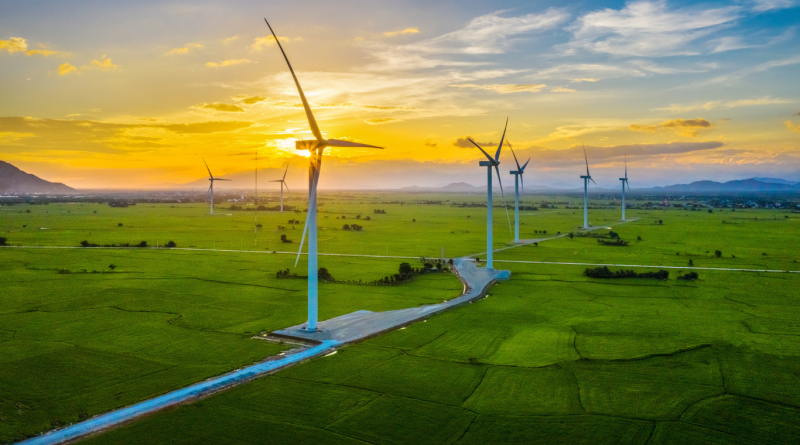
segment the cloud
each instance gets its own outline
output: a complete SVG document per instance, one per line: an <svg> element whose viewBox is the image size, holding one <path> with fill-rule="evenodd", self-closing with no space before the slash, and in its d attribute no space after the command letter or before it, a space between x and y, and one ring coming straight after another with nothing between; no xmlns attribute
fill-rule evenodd
<svg viewBox="0 0 800 445"><path fill-rule="evenodd" d="M795 1L791 0L753 0L753 5L752 10L758 12L762 12L772 10L788 8L795 6Z"/></svg>
<svg viewBox="0 0 800 445"><path fill-rule="evenodd" d="M608 8L599 11L588 13L578 19L570 29L574 34L573 40L565 46L569 54L578 49L621 56L633 56L654 57L678 55L695 55L703 53L702 46L694 41L720 30L724 26L739 18L740 7L732 6L716 8L690 7L672 10L668 9L666 0L656 1L636 1L628 3L621 11Z"/></svg>
<svg viewBox="0 0 800 445"><path fill-rule="evenodd" d="M234 41L239 39L239 37L238 35L234 35L234 36L227 38L223 39L222 42L222 43L226 44Z"/></svg>
<svg viewBox="0 0 800 445"><path fill-rule="evenodd" d="M401 119L389 118L371 118L373 119L368 119L364 121L366 123L372 125L389 124L387 123L397 122L401 121Z"/></svg>
<svg viewBox="0 0 800 445"><path fill-rule="evenodd" d="M575 92L578 90L568 88L561 86L556 87L549 88L551 92L570 93Z"/></svg>
<svg viewBox="0 0 800 445"><path fill-rule="evenodd" d="M459 138L453 143L454 146L462 148L474 148L475 146L468 140L472 137L468 136L469 137ZM498 144L494 142L481 142L475 141L475 143L482 147L492 147Z"/></svg>
<svg viewBox="0 0 800 445"><path fill-rule="evenodd" d="M251 105L267 100L267 98L262 96L255 96L239 95L233 97L234 100L239 101L247 105Z"/></svg>
<svg viewBox="0 0 800 445"><path fill-rule="evenodd" d="M196 105L192 106L192 108L198 109L219 111L220 112L244 112L245 110L237 105L227 104L215 102L216 103L203 103Z"/></svg>
<svg viewBox="0 0 800 445"><path fill-rule="evenodd" d="M563 64L541 70L531 76L535 78L574 78L579 75L582 80L587 74L604 78L644 77L649 75L639 67L633 67L617 65L597 64ZM588 77L593 79L595 77Z"/></svg>
<svg viewBox="0 0 800 445"><path fill-rule="evenodd" d="M490 84L486 85L468 84L455 84L449 86L459 88L465 88L494 91L501 94L505 94L523 92L539 92L548 85L543 84Z"/></svg>
<svg viewBox="0 0 800 445"><path fill-rule="evenodd" d="M428 147L436 147L437 145L437 143L433 143L429 141L424 144L424 145Z"/></svg>
<svg viewBox="0 0 800 445"><path fill-rule="evenodd" d="M256 37L250 47L251 49L256 50L260 50L267 47L272 46L275 42L275 37L271 35L264 37ZM293 41L301 41L304 40L300 37L293 38L278 36L280 42L284 43Z"/></svg>
<svg viewBox="0 0 800 445"><path fill-rule="evenodd" d="M485 63L474 59L475 55L502 54L516 41L514 37L535 32L539 32L554 28L569 18L568 14L559 10L551 9L541 14L529 14L513 17L501 17L502 10L471 19L464 28L437 37L408 44L399 45L378 41L362 41L357 44L364 49L377 61L367 68L374 71L383 70L397 71L444 66L475 66ZM448 56L467 57L469 60L456 60Z"/></svg>
<svg viewBox="0 0 800 445"><path fill-rule="evenodd" d="M699 129L712 127L712 125L708 120L700 118L686 120L682 119L673 119L658 124L648 125L633 124L628 128L632 131L650 133L654 133L659 130L666 129L673 131L677 134L689 137L695 137L699 136Z"/></svg>
<svg viewBox="0 0 800 445"><path fill-rule="evenodd" d="M756 99L744 99L728 101L717 101L699 102L692 104L672 104L668 107L654 108L655 111L667 111L673 113L680 113L697 110L728 109L746 106L771 105L793 103L793 100L778 98L765 97Z"/></svg>
<svg viewBox="0 0 800 445"><path fill-rule="evenodd" d="M590 82L598 82L598 79L594 78L576 78L569 80L573 83Z"/></svg>
<svg viewBox="0 0 800 445"><path fill-rule="evenodd" d="M205 64L208 67L213 67L215 68L231 66L243 64L252 63L252 60L246 59L232 59L219 62L209 62Z"/></svg>
<svg viewBox="0 0 800 445"><path fill-rule="evenodd" d="M206 122L183 124L154 125L155 128L161 128L175 133L184 134L205 134L225 132L230 132L250 127L254 124L253 123L244 121L210 121Z"/></svg>
<svg viewBox="0 0 800 445"><path fill-rule="evenodd" d="M725 84L729 85L736 81L755 73L764 72L774 68L800 64L800 55L795 55L791 57L783 59L779 59L763 63L736 71L728 74L721 75L706 81L692 83L687 86L691 87L705 86L715 84Z"/></svg>
<svg viewBox="0 0 800 445"><path fill-rule="evenodd" d="M59 75L66 75L73 72L77 73L77 68L69 63L64 63L58 67L58 71Z"/></svg>
<svg viewBox="0 0 800 445"><path fill-rule="evenodd" d="M401 31L385 32L384 35L387 36L394 36L406 34L416 34L421 32L416 28L407 28Z"/></svg>
<svg viewBox="0 0 800 445"><path fill-rule="evenodd" d="M120 65L116 65L112 63L112 59L107 58L104 54L101 60L96 60L96 59L91 62L91 66L83 66L82 68L83 70L90 69L98 69L104 71L112 71L118 69Z"/></svg>
<svg viewBox="0 0 800 445"><path fill-rule="evenodd" d="M797 132L800 133L800 124L794 125L796 124L793 124L789 121L785 121L785 126L786 124L787 129L793 132Z"/></svg>
<svg viewBox="0 0 800 445"><path fill-rule="evenodd" d="M203 45L195 43L188 43L190 44L186 44L186 46L178 48L175 48L166 53L166 55L177 54L186 54L188 53L190 49L197 48L201 48L204 46Z"/></svg>
<svg viewBox="0 0 800 445"><path fill-rule="evenodd" d="M19 52L23 52L27 50L27 44L26 39L17 37L12 37L8 40L0 40L0 50L5 50L10 53Z"/></svg>

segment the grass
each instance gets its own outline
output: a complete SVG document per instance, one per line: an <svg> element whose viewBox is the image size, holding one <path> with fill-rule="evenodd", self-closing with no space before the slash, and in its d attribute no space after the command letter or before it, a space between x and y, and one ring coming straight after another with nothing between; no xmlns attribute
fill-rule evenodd
<svg viewBox="0 0 800 445"><path fill-rule="evenodd" d="M798 435L800 391L795 383L800 366L798 274L701 271L699 281L677 281L678 270L670 270L670 280L586 278L581 266L496 263L512 271L512 279L492 287L488 298L256 381L202 401L150 417L91 439L86 443L276 443L299 442L350 443L720 443L792 443ZM249 336L305 321L304 280L274 279L274 272L293 265L293 256L212 251L0 249L0 271L5 291L0 299L0 426L0 442L119 406L258 360L280 350L282 346L251 340ZM601 246L592 238L563 238L495 253L495 259L686 266L691 258L697 267L797 269L796 214L764 210L699 212L634 210L627 215L641 220L612 227L630 246ZM379 254L437 256L442 245L449 256L485 250L484 209L412 203L418 195L327 195L321 216L323 252ZM53 231L20 229L24 219L46 218L58 205L3 208L3 228L12 244L77 245L83 238L100 244L174 239L181 246L234 249L254 243L253 222L240 214L208 216L196 205L116 208L63 204ZM440 301L458 294L461 285L450 275L427 275L405 285L388 287L323 285L320 318L325 319L359 309L386 310ZM522 238L542 238L575 230L581 211L558 209L523 213ZM375 279L396 271L399 260L320 257L336 279ZM373 217L360 233L333 230L359 213ZM254 244L261 251L272 251L281 232L264 230ZM594 224L613 223L619 209L590 211ZM502 213L495 213L497 247L509 237ZM57 274L56 269L105 270L110 262L119 266L114 273ZM266 229L288 217L274 214L261 214ZM479 201L480 197L447 196L442 199ZM372 215L371 208L386 208L386 215ZM300 226L288 238L299 238Z"/></svg>

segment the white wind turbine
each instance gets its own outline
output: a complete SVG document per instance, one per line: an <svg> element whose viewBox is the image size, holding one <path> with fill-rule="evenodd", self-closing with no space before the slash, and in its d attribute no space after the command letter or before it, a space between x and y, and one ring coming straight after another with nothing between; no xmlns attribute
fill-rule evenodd
<svg viewBox="0 0 800 445"><path fill-rule="evenodd" d="M492 188L492 166L496 170L505 208L505 202L503 189L498 167L500 164L499 159L506 131L508 120L507 120L502 137L494 158L487 153L483 148L470 138L467 139L480 150L486 157L489 161L480 161L479 165L487 167L487 193L488 195L487 202L487 269L493 269L493 223ZM507 207L506 214L508 219ZM510 228L510 219L508 223Z"/></svg>
<svg viewBox="0 0 800 445"><path fill-rule="evenodd" d="M620 181L622 181L622 221L625 221L625 191L627 185L629 190L630 190L628 182L627 171L627 160L625 156L625 174L624 178L619 178Z"/></svg>
<svg viewBox="0 0 800 445"><path fill-rule="evenodd" d="M318 269L317 246L317 188L321 167L322 153L325 147L352 147L383 148L375 146L334 139L324 139L311 110L307 100L290 63L276 35L266 19L265 20L289 68L295 83L306 114L307 119L315 140L305 141L306 140L296 141L296 150L309 150L310 154L309 171L309 200L308 213L298 255L298 261L307 232L308 236L308 320L305 328L309 331L317 331L318 315Z"/></svg>
<svg viewBox="0 0 800 445"><path fill-rule="evenodd" d="M283 201L283 191L284 185L286 188L288 192L289 190L287 183L286 185L285 179L286 175L288 172L288 166L287 164L286 170L281 180L272 180L268 182L277 182L281 183L280 204L281 212L285 211L284 210Z"/></svg>
<svg viewBox="0 0 800 445"><path fill-rule="evenodd" d="M580 176L584 181L584 229L588 229L588 183L590 180L597 185L595 181L592 178L589 172L588 159L587 154L586 156L585 146L582 144L585 157L586 167L586 176Z"/></svg>
<svg viewBox="0 0 800 445"><path fill-rule="evenodd" d="M206 166L209 173L209 177L210 185L208 192L210 199L210 214L213 214L214 207L213 188L214 181L232 181L228 179L219 178L215 178L211 172L205 160L203 159L204 163Z"/></svg>
<svg viewBox="0 0 800 445"><path fill-rule="evenodd" d="M519 243L519 192L520 183L522 183L523 193L524 189L523 173L529 162L530 157L522 167L520 165L513 150L513 147L509 141L507 141L517 166L517 171L510 171L510 173L514 175L515 179L515 215L514 242Z"/></svg>

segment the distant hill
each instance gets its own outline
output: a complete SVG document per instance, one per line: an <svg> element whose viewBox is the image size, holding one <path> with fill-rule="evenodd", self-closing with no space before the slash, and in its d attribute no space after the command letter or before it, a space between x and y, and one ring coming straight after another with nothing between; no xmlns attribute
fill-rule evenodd
<svg viewBox="0 0 800 445"><path fill-rule="evenodd" d="M66 194L75 193L76 190L61 183L55 183L44 180L32 174L26 173L9 163L0 160L0 194L30 194L34 193L53 194Z"/></svg>
<svg viewBox="0 0 800 445"><path fill-rule="evenodd" d="M784 184L791 185L795 185L800 184L800 182L794 181L789 181L784 179L776 178L755 178L755 177L751 179L753 179L761 182L768 183Z"/></svg>
<svg viewBox="0 0 800 445"><path fill-rule="evenodd" d="M730 181L723 183L705 180L693 182L689 184L680 184L663 187L655 187L651 189L636 189L635 192L645 192L649 191L653 192L672 193L737 193L784 192L800 192L800 184L784 181L787 183L775 182L765 182L752 177L751 179Z"/></svg>

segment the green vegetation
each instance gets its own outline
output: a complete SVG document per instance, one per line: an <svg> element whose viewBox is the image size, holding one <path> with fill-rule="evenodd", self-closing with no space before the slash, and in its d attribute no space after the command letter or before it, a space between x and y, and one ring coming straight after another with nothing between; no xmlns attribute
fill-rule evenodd
<svg viewBox="0 0 800 445"><path fill-rule="evenodd" d="M582 275L587 266L505 263L501 260L603 264L628 264L798 270L797 215L779 211L737 209L733 219L728 211L627 210L636 221L618 225L619 208L590 210L590 220L605 237L581 236L581 210L558 206L522 213L521 238L569 236L495 252L496 267L512 269L512 279L492 287L489 298L375 338L199 402L150 417L91 439L86 443L547 443L793 443L800 434L800 388L795 384L800 367L798 274L676 270L679 280L595 279ZM103 245L138 240L161 246L172 239L180 247L206 250L140 248L118 249L0 249L3 290L0 303L0 442L18 438L155 395L266 358L287 346L251 339L253 335L305 322L305 280L277 279L275 270L306 274L304 257L295 269L293 256L267 252L296 249L299 242L283 245L280 234L299 240L303 228L274 230L290 217L277 212L242 212L209 216L203 205L109 207L92 204L1 207L0 227L15 245L76 246L82 239ZM483 196L448 196L415 205L416 195L322 194L320 251L348 254L427 256L485 255L485 209L451 202L479 204ZM421 274L399 286L356 286L340 282L378 280L425 266L422 262L394 259L320 256L320 263L339 283L321 283L321 320L357 310L386 310L439 302L460 293L461 285L451 274ZM495 203L495 234L498 249L510 237L502 206ZM358 219L364 231L343 231L337 217L370 213L372 220ZM625 250L600 246L595 240L631 240ZM624 266L638 275L655 270ZM525 197L526 205L539 205L540 199ZM256 253L224 252L214 250L252 250Z"/></svg>

